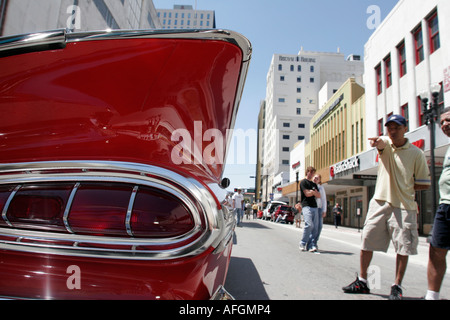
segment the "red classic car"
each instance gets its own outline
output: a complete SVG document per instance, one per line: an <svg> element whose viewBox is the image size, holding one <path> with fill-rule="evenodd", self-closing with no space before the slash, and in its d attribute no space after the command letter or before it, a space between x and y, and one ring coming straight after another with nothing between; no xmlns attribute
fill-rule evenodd
<svg viewBox="0 0 450 320"><path fill-rule="evenodd" d="M76 33L54 31L0 38L0 298L63 299L212 299L228 296L223 287L230 259L235 220L222 203L226 195L227 180L222 178L229 129L233 129L251 55L251 45L246 38L234 32L220 30L192 31L123 31Z"/></svg>

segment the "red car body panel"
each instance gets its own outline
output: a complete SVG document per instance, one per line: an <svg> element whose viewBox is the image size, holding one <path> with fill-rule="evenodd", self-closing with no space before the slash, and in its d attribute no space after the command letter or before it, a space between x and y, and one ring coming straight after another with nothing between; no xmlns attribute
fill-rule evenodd
<svg viewBox="0 0 450 320"><path fill-rule="evenodd" d="M174 40L170 39L125 39L106 41L102 40L70 43L62 50L36 52L3 58L1 62L0 113L2 133L0 137L0 162L7 163L38 161L84 160L89 159L137 162L165 166L171 162L172 151L179 141L173 141L172 135L176 129L186 129L193 139L199 133L201 139L194 139L194 143L200 142L201 155L208 144L202 138L205 131L212 128L219 130L224 137L232 125L237 86L241 70L242 52L239 47L223 41ZM208 180L219 181L223 171L223 164L215 164L193 168L194 160L192 157L176 169L192 174L195 169L195 175ZM201 124L200 132L195 132L195 123Z"/></svg>
<svg viewBox="0 0 450 320"><path fill-rule="evenodd" d="M245 38L233 32L213 30L204 32L133 32L91 33L63 35L63 41L43 43L29 36L17 45L2 51L14 38L0 40L0 239L0 296L15 298L48 299L208 299L224 284L231 255L232 243L230 236L235 224L234 219L221 204L227 193L220 188L229 129L233 127L252 49ZM125 204L112 207L96 196L86 197L78 208L86 208L93 203L91 212L80 218L83 223L99 220L124 226L121 234L102 234L96 229L87 233L79 232L74 228L75 215L73 206L80 202L80 189L87 183L98 189L105 185L105 199L119 193ZM157 198L160 193L172 202L180 202L165 218L161 212L155 213L154 230L138 236L138 221L151 221L145 214L133 207L145 187ZM189 231L174 227L179 221L180 209L194 227ZM53 190L55 182L69 184L63 197ZM16 198L24 190L29 190L22 195L27 212L20 212L22 203ZM148 203L148 210L161 205L163 200L156 200L156 204ZM39 210L52 210L58 214L51 217ZM74 276L82 288L70 286ZM164 230L171 237L158 236L157 231ZM102 201L103 208L97 205L96 201ZM163 228L173 228L172 233Z"/></svg>

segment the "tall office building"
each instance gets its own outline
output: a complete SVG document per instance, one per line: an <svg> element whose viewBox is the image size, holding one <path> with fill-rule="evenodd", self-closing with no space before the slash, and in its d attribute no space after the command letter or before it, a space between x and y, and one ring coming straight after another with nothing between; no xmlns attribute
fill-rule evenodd
<svg viewBox="0 0 450 320"><path fill-rule="evenodd" d="M310 137L310 121L317 112L340 87L347 79L353 77L357 82L362 83L362 77L364 70L363 63L358 56L352 55L345 59L344 55L338 52L334 53L308 52L301 50L298 55L288 55L274 54L272 60L267 77L267 84L265 104L263 141L258 155L261 168L261 199L268 200L273 197L277 190L277 183L283 180L276 176L284 176L290 169L290 153L297 142L302 140L309 141Z"/></svg>
<svg viewBox="0 0 450 320"><path fill-rule="evenodd" d="M161 28L155 7L152 0L94 0L90 1L80 0L0 0L0 36L4 36L58 29L68 29L74 31L86 31L112 29L154 29Z"/></svg>
<svg viewBox="0 0 450 320"><path fill-rule="evenodd" d="M216 28L215 17L215 11L205 10L198 10L194 9L192 5L174 5L174 9L157 9L158 16L162 25L162 29L212 29Z"/></svg>

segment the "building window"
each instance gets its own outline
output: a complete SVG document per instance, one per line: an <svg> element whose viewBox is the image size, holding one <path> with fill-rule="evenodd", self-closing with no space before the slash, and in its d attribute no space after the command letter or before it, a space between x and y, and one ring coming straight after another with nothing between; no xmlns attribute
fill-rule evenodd
<svg viewBox="0 0 450 320"><path fill-rule="evenodd" d="M283 82L285 81L285 76L280 76L280 81Z"/></svg>
<svg viewBox="0 0 450 320"><path fill-rule="evenodd" d="M420 96L418 96L417 99L418 114L419 118L419 126L421 126L425 124L425 117L423 112L422 101Z"/></svg>
<svg viewBox="0 0 450 320"><path fill-rule="evenodd" d="M289 165L289 160L282 160L282 164L285 165Z"/></svg>
<svg viewBox="0 0 450 320"><path fill-rule="evenodd" d="M289 128L290 127L290 123L283 123L283 127Z"/></svg>
<svg viewBox="0 0 450 320"><path fill-rule="evenodd" d="M290 71L293 72L294 70L294 65L290 65Z"/></svg>
<svg viewBox="0 0 450 320"><path fill-rule="evenodd" d="M408 103L404 104L406 105L401 106L401 115L406 119L408 131L409 131L409 112Z"/></svg>
<svg viewBox="0 0 450 320"><path fill-rule="evenodd" d="M315 81L315 80L312 76L310 79L310 83L314 83Z"/></svg>
<svg viewBox="0 0 450 320"><path fill-rule="evenodd" d="M298 138L299 142L300 141L305 139L305 136L299 135Z"/></svg>
<svg viewBox="0 0 450 320"><path fill-rule="evenodd" d="M297 89L297 93L301 93L301 88L298 87Z"/></svg>
<svg viewBox="0 0 450 320"><path fill-rule="evenodd" d="M300 83L301 83L301 77L297 77L297 82Z"/></svg>
<svg viewBox="0 0 450 320"><path fill-rule="evenodd" d="M301 68L302 69L300 64L299 66L298 64L297 71L300 72L301 72Z"/></svg>
<svg viewBox="0 0 450 320"><path fill-rule="evenodd" d="M301 103L301 99L299 97L297 100L297 103L301 104L299 103Z"/></svg>
<svg viewBox="0 0 450 320"><path fill-rule="evenodd" d="M299 123L298 126L298 128L305 128L305 124L301 123Z"/></svg>
<svg viewBox="0 0 450 320"><path fill-rule="evenodd" d="M278 101L280 103L285 103L285 98L279 98Z"/></svg>
<svg viewBox="0 0 450 320"><path fill-rule="evenodd" d="M299 115L301 115L301 108L297 108L296 110L296 114Z"/></svg>
<svg viewBox="0 0 450 320"><path fill-rule="evenodd" d="M364 149L364 121L362 118L360 121L361 125L360 131L361 151L365 150Z"/></svg>
<svg viewBox="0 0 450 320"><path fill-rule="evenodd" d="M290 150L290 148L288 147L282 147L282 151L285 152L289 152Z"/></svg>
<svg viewBox="0 0 450 320"><path fill-rule="evenodd" d="M290 136L288 135L283 135L282 139L283 137L283 140L289 140L290 138Z"/></svg>
<svg viewBox="0 0 450 320"><path fill-rule="evenodd" d="M439 26L438 19L437 10L431 16L428 20L428 24L430 41L430 54L431 54L440 48Z"/></svg>
<svg viewBox="0 0 450 320"><path fill-rule="evenodd" d="M382 92L382 80L381 69L381 65L378 65L375 69L376 73L377 89L377 93L379 96Z"/></svg>
<svg viewBox="0 0 450 320"><path fill-rule="evenodd" d="M312 72L313 74L314 70L314 66L310 66L310 72Z"/></svg>
<svg viewBox="0 0 450 320"><path fill-rule="evenodd" d="M420 26L413 32L414 36L415 51L416 59L416 65L420 64L424 59L424 55L423 40L422 28Z"/></svg>
<svg viewBox="0 0 450 320"><path fill-rule="evenodd" d="M282 64L279 64L278 67L278 71L282 71L283 67Z"/></svg>
<svg viewBox="0 0 450 320"><path fill-rule="evenodd" d="M382 118L378 120L378 135L381 136L384 134L384 122L383 118Z"/></svg>
<svg viewBox="0 0 450 320"><path fill-rule="evenodd" d="M390 54L384 61L385 66L386 84L386 88L389 88L392 84L392 76L391 63L391 59Z"/></svg>
<svg viewBox="0 0 450 320"><path fill-rule="evenodd" d="M403 41L397 48L398 51L400 72L400 77L402 77L407 74L406 58L405 45Z"/></svg>

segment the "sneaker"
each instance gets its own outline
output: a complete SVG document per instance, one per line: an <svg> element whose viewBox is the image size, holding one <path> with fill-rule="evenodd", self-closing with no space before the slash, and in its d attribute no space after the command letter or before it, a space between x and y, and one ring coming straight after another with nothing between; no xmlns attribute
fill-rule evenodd
<svg viewBox="0 0 450 320"><path fill-rule="evenodd" d="M308 251L314 253L318 252L318 248L317 247L313 247Z"/></svg>
<svg viewBox="0 0 450 320"><path fill-rule="evenodd" d="M362 294L370 294L370 290L367 285L367 284L362 281L360 281L358 277L357 277L355 281L349 285L345 287L344 287L341 289L345 292L343 293Z"/></svg>
<svg viewBox="0 0 450 320"><path fill-rule="evenodd" d="M398 285L396 285L394 284L391 288L391 293L389 297L389 300L402 300L403 298L402 292L402 288Z"/></svg>
<svg viewBox="0 0 450 320"><path fill-rule="evenodd" d="M303 252L307 251L307 247L305 243L305 245L300 244L299 247L299 249Z"/></svg>

